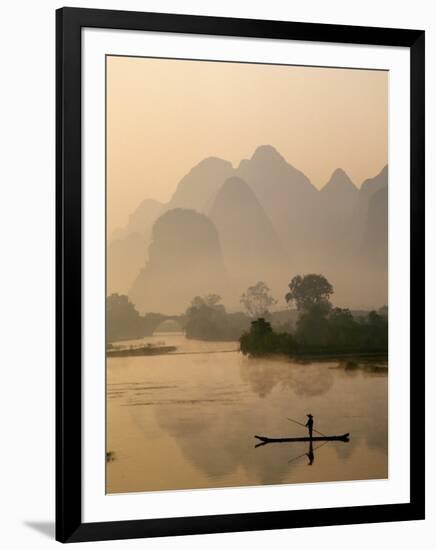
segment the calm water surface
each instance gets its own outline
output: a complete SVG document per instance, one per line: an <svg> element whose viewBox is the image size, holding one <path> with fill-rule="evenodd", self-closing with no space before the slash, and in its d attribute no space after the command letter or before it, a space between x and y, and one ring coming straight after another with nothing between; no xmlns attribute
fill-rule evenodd
<svg viewBox="0 0 436 550"><path fill-rule="evenodd" d="M112 493L345 480L386 478L388 474L387 433L387 370L373 363L359 368L345 368L336 361L298 364L285 359L248 359L240 353L236 342L202 342L184 339L183 334L168 333L153 336L143 341L177 346L177 353L157 356L117 358L108 359L107 419L109 460L107 464L107 492ZM350 443L334 442L315 444L313 465L308 466L308 443L290 443L270 444L256 448L255 434L273 437L306 436L306 430L286 419L291 417L305 423L308 411L315 416L315 428L328 435L351 433Z"/></svg>

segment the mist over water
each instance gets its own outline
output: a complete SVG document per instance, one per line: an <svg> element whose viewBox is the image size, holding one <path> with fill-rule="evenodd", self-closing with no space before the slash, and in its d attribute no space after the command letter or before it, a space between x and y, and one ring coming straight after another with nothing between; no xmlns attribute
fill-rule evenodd
<svg viewBox="0 0 436 550"><path fill-rule="evenodd" d="M152 357L108 358L107 416L108 420L108 450L114 458L107 463L107 489L109 493L255 485L367 479L383 479L387 477L387 371L375 364L360 368L346 368L336 361L299 364L285 358L248 359L237 350L238 344L234 342L202 342L185 339L181 333L157 334L146 341L163 342L178 346L177 353ZM308 466L308 443L271 444L255 449L255 434L273 437L306 436L306 430L286 419L290 417L305 423L308 411L315 416L315 428L328 435L351 433L350 442L330 442L314 449L315 458L312 466Z"/></svg>

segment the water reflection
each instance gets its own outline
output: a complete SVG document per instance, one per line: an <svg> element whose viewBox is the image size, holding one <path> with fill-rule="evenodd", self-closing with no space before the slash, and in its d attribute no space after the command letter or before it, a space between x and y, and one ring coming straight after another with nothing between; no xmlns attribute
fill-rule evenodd
<svg viewBox="0 0 436 550"><path fill-rule="evenodd" d="M331 371L322 364L299 364L295 363L291 369L288 360L284 359L248 359L242 363L240 370L241 379L249 383L252 391L262 398L268 396L273 389L278 386L280 390L291 389L296 395L303 396L312 396L321 395L330 389L333 383L333 375Z"/></svg>
<svg viewBox="0 0 436 550"><path fill-rule="evenodd" d="M349 443L349 435L348 433L333 440L333 438L325 440L314 445L314 441L311 437L307 442L307 451L297 455L288 460L288 464L304 458L308 458L307 465L312 466L315 460L315 451L330 443ZM288 440L284 439L279 441L275 440L268 440L259 436L255 436L260 442L255 445L255 449L266 445L277 444L293 444L299 442L296 440L291 438Z"/></svg>
<svg viewBox="0 0 436 550"><path fill-rule="evenodd" d="M313 443L311 440L309 444L309 450L307 454L306 452L306 456L307 456L309 460L308 465L311 466L313 465L315 456L314 454ZM289 461L288 462L289 464Z"/></svg>
<svg viewBox="0 0 436 550"><path fill-rule="evenodd" d="M336 362L328 363L294 364L286 360L250 360L235 352L135 358L109 359L108 367L108 449L116 453L117 460L108 463L108 492L120 492L323 481L334 480L383 478L387 476L387 372L381 368L374 372L366 368L348 369ZM351 443L332 442L319 451L316 444L311 447L306 443L275 445L254 449L254 434L261 433L276 437L290 437L306 435L308 431L288 423L287 416L304 419L308 409L314 414L319 430L329 434L351 433Z"/></svg>
<svg viewBox="0 0 436 550"><path fill-rule="evenodd" d="M300 455L298 455L288 460L288 464L297 460L298 460L303 457L307 457L308 459L307 465L311 467L314 463L315 459L315 453L314 451L327 444L328 442L321 443L321 444L315 447L314 448L313 443L311 440L309 443L308 450L307 452Z"/></svg>

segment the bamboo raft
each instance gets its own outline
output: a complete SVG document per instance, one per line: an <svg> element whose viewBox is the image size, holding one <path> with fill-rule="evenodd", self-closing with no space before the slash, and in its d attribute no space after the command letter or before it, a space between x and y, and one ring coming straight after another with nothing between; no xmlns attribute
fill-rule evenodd
<svg viewBox="0 0 436 550"><path fill-rule="evenodd" d="M253 436L264 444L271 443L294 442L307 442L314 441L312 442L323 441L336 441L349 442L350 433L344 433L346 434L331 436L313 436L312 438L308 437L281 438L272 438L264 436L259 436L257 435Z"/></svg>

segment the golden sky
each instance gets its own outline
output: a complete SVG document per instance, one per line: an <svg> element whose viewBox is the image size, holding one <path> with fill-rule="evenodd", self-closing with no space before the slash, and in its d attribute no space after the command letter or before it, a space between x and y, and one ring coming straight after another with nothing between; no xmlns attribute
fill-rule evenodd
<svg viewBox="0 0 436 550"><path fill-rule="evenodd" d="M109 56L107 60L107 152L108 232L125 225L130 214L144 198L152 198L165 202L170 198L181 178L196 164L206 157L215 156L229 160L236 167L242 158L250 158L258 145L269 144L275 147L291 164L305 173L316 187L322 187L336 168L342 167L358 187L366 177L375 176L388 161L388 73L380 71L156 59Z"/></svg>

